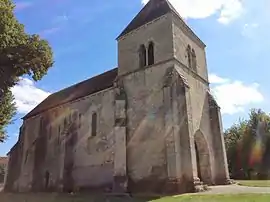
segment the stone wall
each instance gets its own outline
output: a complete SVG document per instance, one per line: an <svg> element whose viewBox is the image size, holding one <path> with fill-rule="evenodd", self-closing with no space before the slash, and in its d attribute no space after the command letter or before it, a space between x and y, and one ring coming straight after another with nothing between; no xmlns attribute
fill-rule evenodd
<svg viewBox="0 0 270 202"><path fill-rule="evenodd" d="M173 60L161 64L157 64L140 71L134 72L123 78L125 90L127 94L127 109L128 126L127 151L128 157L127 159L130 188L133 191L149 191L162 192L169 188L168 184L172 180L182 180L179 184L183 183L182 175L184 174L181 165L185 165L185 161L189 170L191 167L191 162L187 163L188 156L182 160L180 144L180 134L183 137L189 135L186 119L186 100L184 91L182 90L183 84L179 74L174 69ZM175 73L177 85L173 82L167 85L167 78L171 73ZM182 141L183 146L186 143L184 138ZM186 140L189 141L188 137Z"/></svg>
<svg viewBox="0 0 270 202"><path fill-rule="evenodd" d="M78 132L78 141L75 147L74 154L74 167L73 174L75 181L75 187L90 188L94 187L99 188L111 188L113 181L114 146L115 144L114 129L114 104L115 106L114 97L114 89L108 89L77 103L74 107L79 109L79 114L81 114L80 122ZM95 137L91 137L91 128L92 114L97 112L97 133Z"/></svg>
<svg viewBox="0 0 270 202"><path fill-rule="evenodd" d="M165 15L133 31L122 38L119 39L118 44L118 60L119 76L139 69L139 49L142 44L147 48L151 40L154 44L155 63L163 62L173 57L173 47L172 30L172 26L171 19L170 15Z"/></svg>
<svg viewBox="0 0 270 202"><path fill-rule="evenodd" d="M222 127L221 120L218 115L213 115L213 109L210 109L209 98L209 89L207 65L206 60L205 47L195 36L183 28L183 22L173 15L173 28L174 50L174 55L176 63L176 68L180 74L182 74L187 80L189 86L190 104L190 108L192 120L192 133L194 136L194 142L205 146L206 151L200 151L206 153L200 157L204 158L207 163L203 163L206 170L204 171L208 177L204 181L205 183L214 184L220 181L220 172L223 172L223 180L225 177L227 161L224 152L224 141L222 141ZM188 63L187 53L186 49L189 44L195 51L197 62L197 73L187 67ZM195 133L201 133L203 137L196 139ZM196 153L192 152L193 158L193 164L196 164L194 159L196 159ZM193 166L194 174L197 173L197 166ZM225 166L217 167L217 164Z"/></svg>
<svg viewBox="0 0 270 202"><path fill-rule="evenodd" d="M163 91L162 87L163 83L163 78L166 69L162 65L140 71L131 74L123 78L125 91L127 95L127 114L128 124L127 147L127 153L128 175L130 179L130 189L154 189L154 186L159 186L157 182L166 179L167 174L166 171L165 146L164 137L166 132L164 126L165 120L163 104ZM153 183L155 178L156 184Z"/></svg>
<svg viewBox="0 0 270 202"><path fill-rule="evenodd" d="M172 27L174 55L175 58L187 67L188 67L188 63L187 50L188 44L194 50L196 54L197 66L197 72L200 77L207 81L208 79L208 75L206 58L205 47L195 34L193 34L185 28L184 23L183 21L179 19L180 18L173 14L171 15L172 21ZM192 74L192 72L189 73Z"/></svg>
<svg viewBox="0 0 270 202"><path fill-rule="evenodd" d="M35 117L30 118L24 122L24 143L22 155L23 162L20 165L22 171L19 177L19 189L22 191L30 191L63 190L68 191L75 188L103 188L107 186L111 187L113 182L114 140L114 89L108 89L98 93L47 111ZM97 114L97 129L96 136L92 138L92 130L91 125L93 112Z"/></svg>

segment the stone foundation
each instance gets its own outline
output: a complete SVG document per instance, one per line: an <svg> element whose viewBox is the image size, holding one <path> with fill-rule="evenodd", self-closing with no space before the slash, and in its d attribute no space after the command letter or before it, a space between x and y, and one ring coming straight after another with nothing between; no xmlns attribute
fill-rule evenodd
<svg viewBox="0 0 270 202"><path fill-rule="evenodd" d="M126 176L114 176L113 191L115 193L126 193L127 191L128 180Z"/></svg>
<svg viewBox="0 0 270 202"><path fill-rule="evenodd" d="M178 194L194 192L195 191L195 187L194 182L190 181L190 182L184 179L159 179L149 178L147 179L140 180L138 181L134 181L130 180L129 182L128 191L132 193L146 193L167 194Z"/></svg>

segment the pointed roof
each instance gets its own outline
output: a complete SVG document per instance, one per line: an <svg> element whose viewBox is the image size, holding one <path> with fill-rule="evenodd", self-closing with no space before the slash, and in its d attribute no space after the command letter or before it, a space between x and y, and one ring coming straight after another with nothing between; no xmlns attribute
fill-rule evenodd
<svg viewBox="0 0 270 202"><path fill-rule="evenodd" d="M140 27L145 24L150 22L170 12L173 12L180 16L173 6L172 6L168 0L150 0L144 7L130 23L124 30L117 38L118 39L123 36L136 29Z"/></svg>

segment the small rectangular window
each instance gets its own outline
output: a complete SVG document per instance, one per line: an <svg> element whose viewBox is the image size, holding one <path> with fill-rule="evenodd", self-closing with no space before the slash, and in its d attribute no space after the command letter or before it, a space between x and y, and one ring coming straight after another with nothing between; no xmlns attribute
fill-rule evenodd
<svg viewBox="0 0 270 202"><path fill-rule="evenodd" d="M96 136L97 134L97 115L98 114L94 113L92 115L92 136Z"/></svg>
<svg viewBox="0 0 270 202"><path fill-rule="evenodd" d="M79 120L78 127L81 128L81 122L82 114L79 114Z"/></svg>

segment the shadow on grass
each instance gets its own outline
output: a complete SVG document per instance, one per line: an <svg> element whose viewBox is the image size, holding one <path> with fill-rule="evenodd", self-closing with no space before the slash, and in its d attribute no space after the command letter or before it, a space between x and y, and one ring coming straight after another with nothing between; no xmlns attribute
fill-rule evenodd
<svg viewBox="0 0 270 202"><path fill-rule="evenodd" d="M237 184L241 186L257 187L270 187L270 180L239 180L238 182L237 180Z"/></svg>
<svg viewBox="0 0 270 202"><path fill-rule="evenodd" d="M150 197L138 196L134 197L128 196L113 196L109 195L79 194L73 194L75 195L69 194L50 193L45 194L47 193L28 194L30 193L21 194L15 193L17 194L11 193L0 193L0 201L3 202L141 202L156 201L154 200L161 198L159 197Z"/></svg>
<svg viewBox="0 0 270 202"><path fill-rule="evenodd" d="M251 202L269 202L270 195L264 194L239 194L229 195L231 194L223 195L199 195L191 194L193 195L186 194L177 196L165 197L161 198L155 197L138 197L120 196L122 197L99 195L90 195L82 194L78 195L58 194L42 194L44 193L36 194L18 194L0 193L0 201L3 202L236 202L240 201Z"/></svg>

